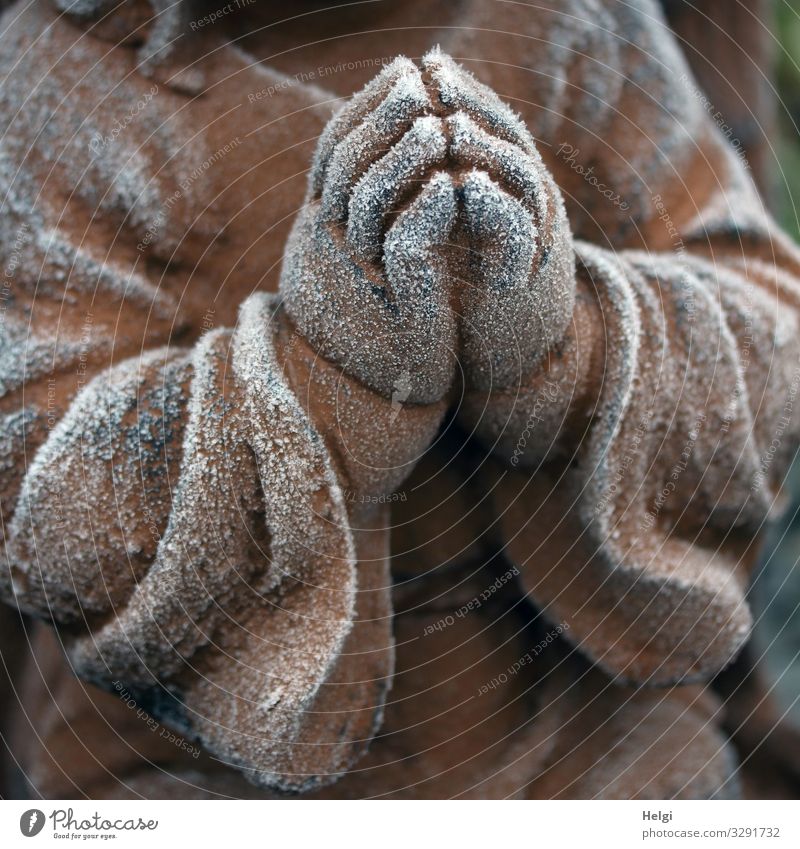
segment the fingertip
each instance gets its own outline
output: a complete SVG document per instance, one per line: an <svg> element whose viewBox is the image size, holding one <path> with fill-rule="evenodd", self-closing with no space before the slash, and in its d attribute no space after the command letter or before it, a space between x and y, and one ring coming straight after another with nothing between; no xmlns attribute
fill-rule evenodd
<svg viewBox="0 0 800 849"><path fill-rule="evenodd" d="M378 74L343 104L332 117L321 134L314 157L310 183L312 192L321 197L332 160L339 144L343 141L388 100L402 104L409 101L413 104L428 103L428 97L418 69L410 59L401 55L384 66Z"/></svg>

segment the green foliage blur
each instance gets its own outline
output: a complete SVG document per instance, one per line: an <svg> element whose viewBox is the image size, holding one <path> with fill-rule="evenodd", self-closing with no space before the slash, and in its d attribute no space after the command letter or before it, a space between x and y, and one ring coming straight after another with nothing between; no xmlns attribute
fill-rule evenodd
<svg viewBox="0 0 800 849"><path fill-rule="evenodd" d="M777 171L778 214L785 228L800 241L800 0L776 0L777 33L780 43L777 53L776 81L779 99L778 108L778 128L779 132L777 150L780 165Z"/></svg>
<svg viewBox="0 0 800 849"><path fill-rule="evenodd" d="M750 599L755 619L754 642L757 656L774 684L776 696L800 725L800 458L796 457L788 476L786 491L790 501L789 509L770 531L762 552L760 569L753 580ZM776 212L784 228L800 243L800 0L775 0L776 28L779 43L776 53L776 82L778 101L776 153L774 180Z"/></svg>

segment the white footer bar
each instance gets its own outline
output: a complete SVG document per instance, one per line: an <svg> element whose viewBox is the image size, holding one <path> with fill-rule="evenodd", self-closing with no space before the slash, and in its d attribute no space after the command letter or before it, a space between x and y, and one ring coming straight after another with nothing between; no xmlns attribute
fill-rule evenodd
<svg viewBox="0 0 800 849"><path fill-rule="evenodd" d="M793 801L712 802L516 802L473 801L431 802L356 801L352 802L275 801L87 801L55 802L33 801L0 801L0 846L103 843L118 846L235 849L252 846L321 849L332 846L377 849L468 849L514 849L521 848L594 849L598 847L668 846L681 847L800 847L800 805Z"/></svg>

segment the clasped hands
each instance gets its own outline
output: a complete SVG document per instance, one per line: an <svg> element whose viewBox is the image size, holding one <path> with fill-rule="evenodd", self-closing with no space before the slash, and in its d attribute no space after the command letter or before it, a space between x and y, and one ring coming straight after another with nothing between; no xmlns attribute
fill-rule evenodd
<svg viewBox="0 0 800 849"><path fill-rule="evenodd" d="M332 119L321 136L311 171L307 198L287 245L281 285L285 308L304 337L325 357L380 395L390 398L402 386L404 401L423 405L442 400L460 379L467 391L518 386L521 375L529 374L564 333L574 306L574 263L571 236L560 194L522 121L489 89L436 49L422 59L419 67L404 57L392 62Z"/></svg>

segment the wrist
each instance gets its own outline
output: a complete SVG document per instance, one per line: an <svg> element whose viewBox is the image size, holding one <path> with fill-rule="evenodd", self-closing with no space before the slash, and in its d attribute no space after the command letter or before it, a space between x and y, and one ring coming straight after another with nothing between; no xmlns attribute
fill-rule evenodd
<svg viewBox="0 0 800 849"><path fill-rule="evenodd" d="M446 400L425 404L409 403L404 382L399 380L391 396L387 397L371 389L340 366L321 357L299 330L282 306L275 311L272 324L277 356L287 382L328 447L349 511L361 506L380 506L405 479L435 437L447 408Z"/></svg>
<svg viewBox="0 0 800 849"><path fill-rule="evenodd" d="M521 375L515 384L483 391L468 392L459 414L468 427L493 446L493 452L514 468L534 467L543 461L568 457L580 443L593 417L602 380L604 353L603 314L590 282L580 273L576 281L575 303L571 318L557 342L553 344L536 367Z"/></svg>

